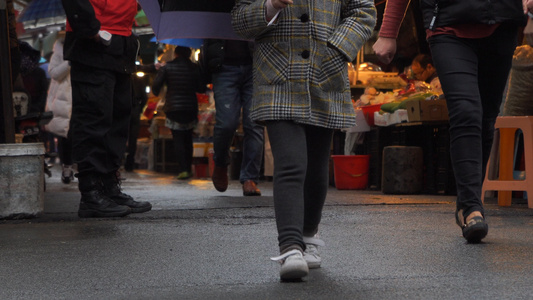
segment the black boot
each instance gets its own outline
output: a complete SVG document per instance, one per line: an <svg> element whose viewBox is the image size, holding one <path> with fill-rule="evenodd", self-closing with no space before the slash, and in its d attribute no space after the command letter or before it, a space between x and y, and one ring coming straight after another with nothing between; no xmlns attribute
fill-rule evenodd
<svg viewBox="0 0 533 300"><path fill-rule="evenodd" d="M152 206L149 202L145 202L135 201L131 196L126 194L122 192L121 188L120 173L117 171L106 174L102 177L102 183L103 181L105 195L112 199L116 203L120 205L124 205L129 207L133 213L141 213L146 212L151 210Z"/></svg>
<svg viewBox="0 0 533 300"><path fill-rule="evenodd" d="M93 174L86 174L78 177L79 185L79 189L81 193L81 197L78 215L81 218L104 217L122 217L131 213L131 209L127 206L118 205L118 204L104 194L103 190L103 186L99 177Z"/></svg>

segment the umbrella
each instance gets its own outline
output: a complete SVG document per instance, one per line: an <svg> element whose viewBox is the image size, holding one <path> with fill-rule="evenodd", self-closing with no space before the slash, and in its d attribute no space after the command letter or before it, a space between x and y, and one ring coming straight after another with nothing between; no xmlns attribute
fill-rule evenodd
<svg viewBox="0 0 533 300"><path fill-rule="evenodd" d="M231 16L229 12L221 12L220 8L214 7L212 5L221 5L217 2L223 3L225 1L197 0L181 0L167 1L169 5L165 5L165 0L138 0L146 15L152 27L158 41L166 39L181 38L192 38L203 39L207 38L224 39L242 39L234 33L231 23ZM217 4L208 4L213 2Z"/></svg>
<svg viewBox="0 0 533 300"><path fill-rule="evenodd" d="M196 49L202 48L201 47L203 43L203 39L166 39L157 41L155 37L154 37L149 41L152 42L156 42L173 45L179 46L190 47Z"/></svg>
<svg viewBox="0 0 533 300"><path fill-rule="evenodd" d="M17 20L23 24L25 29L30 28L43 27L49 25L60 24L64 24L66 21L66 15L62 5L61 0L34 0L29 3L27 7L23 9Z"/></svg>

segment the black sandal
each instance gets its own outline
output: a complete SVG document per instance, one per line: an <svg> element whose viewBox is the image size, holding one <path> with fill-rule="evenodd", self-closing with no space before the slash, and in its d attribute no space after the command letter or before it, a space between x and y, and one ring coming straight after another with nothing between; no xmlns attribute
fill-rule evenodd
<svg viewBox="0 0 533 300"><path fill-rule="evenodd" d="M460 226L462 230L463 236L467 241L469 243L480 243L483 238L485 238L488 233L488 225L483 217L478 216L474 217L466 224L464 217L462 215L462 210L458 210L456 213L456 223Z"/></svg>

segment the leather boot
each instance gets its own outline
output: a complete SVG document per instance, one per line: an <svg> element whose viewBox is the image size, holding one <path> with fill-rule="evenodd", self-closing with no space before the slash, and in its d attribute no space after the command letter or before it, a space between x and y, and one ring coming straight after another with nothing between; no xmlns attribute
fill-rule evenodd
<svg viewBox="0 0 533 300"><path fill-rule="evenodd" d="M212 177L212 181L217 191L222 192L226 191L226 190L228 186L228 171L227 166L221 167L222 166L217 166L215 165Z"/></svg>
<svg viewBox="0 0 533 300"><path fill-rule="evenodd" d="M149 211L152 209L151 203L143 201L144 202L136 201L132 197L122 192L121 188L120 173L117 171L111 172L102 176L102 180L104 188L104 192L111 200L120 205L124 205L130 208L133 213L141 213Z"/></svg>
<svg viewBox="0 0 533 300"><path fill-rule="evenodd" d="M107 217L122 217L131 213L131 209L126 206L118 205L103 193L103 187L99 177L94 174L87 174L79 176L78 175L79 189L81 193L81 198L78 213L79 218Z"/></svg>

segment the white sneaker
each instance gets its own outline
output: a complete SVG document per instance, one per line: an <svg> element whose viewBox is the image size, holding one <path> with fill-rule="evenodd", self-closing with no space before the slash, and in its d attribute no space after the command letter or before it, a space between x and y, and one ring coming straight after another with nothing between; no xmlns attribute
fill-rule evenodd
<svg viewBox="0 0 533 300"><path fill-rule="evenodd" d="M308 265L309 269L320 268L322 260L318 251L318 246L325 246L325 243L319 238L318 234L314 234L316 235L312 237L304 237L303 239L306 245L306 249L303 256Z"/></svg>
<svg viewBox="0 0 533 300"><path fill-rule="evenodd" d="M294 249L283 254L279 256L271 258L271 260L281 262L280 276L281 280L295 280L300 279L308 275L309 271L308 265L304 258L302 253L300 250Z"/></svg>

